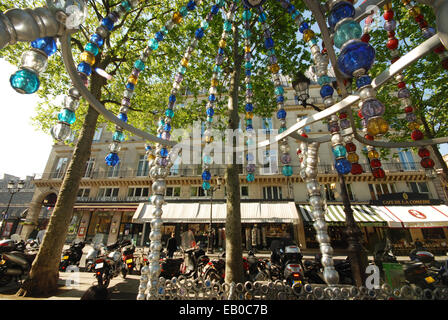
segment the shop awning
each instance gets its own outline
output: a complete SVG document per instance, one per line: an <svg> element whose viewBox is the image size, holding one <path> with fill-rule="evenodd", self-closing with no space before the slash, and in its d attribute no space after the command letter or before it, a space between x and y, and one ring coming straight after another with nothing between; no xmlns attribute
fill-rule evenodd
<svg viewBox="0 0 448 320"><path fill-rule="evenodd" d="M294 202L284 202L280 203L241 203L241 223L297 223L299 220L297 209ZM165 223L208 223L210 220L210 209L211 203L168 203L162 206L163 212L162 218ZM150 222L152 218L153 205L148 203L140 203L133 217L132 222L139 223ZM226 219L227 207L226 203L213 203L212 208L212 223L225 223Z"/></svg>
<svg viewBox="0 0 448 320"><path fill-rule="evenodd" d="M444 227L448 226L448 206L444 205L433 205L435 206L426 205L424 206L372 206L373 209L387 221L389 227L396 228L414 228L437 227Z"/></svg>
<svg viewBox="0 0 448 320"><path fill-rule="evenodd" d="M353 215L356 222L363 226L387 226L387 221L380 215L376 213L372 206L364 205L350 205L353 211ZM341 226L345 225L345 216L344 209L343 205L327 205L327 209L325 215L325 221L330 225ZM304 222L311 223L315 220L312 217L311 209L311 205L297 205L302 215Z"/></svg>

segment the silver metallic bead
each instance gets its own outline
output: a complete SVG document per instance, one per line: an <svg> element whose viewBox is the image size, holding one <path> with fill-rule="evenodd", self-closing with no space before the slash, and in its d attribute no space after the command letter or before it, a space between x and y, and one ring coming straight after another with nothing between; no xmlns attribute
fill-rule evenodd
<svg viewBox="0 0 448 320"><path fill-rule="evenodd" d="M399 73L394 76L394 77L396 81L401 82L404 80L404 75L401 73Z"/></svg>
<svg viewBox="0 0 448 320"><path fill-rule="evenodd" d="M134 92L130 90L126 89L123 93L123 97L130 99L134 96Z"/></svg>
<svg viewBox="0 0 448 320"><path fill-rule="evenodd" d="M335 102L334 98L332 97L326 97L323 101L324 104L327 108L332 106Z"/></svg>
<svg viewBox="0 0 448 320"><path fill-rule="evenodd" d="M78 109L79 105L79 100L70 95L68 95L64 97L64 104L63 102L64 107L70 110L75 111Z"/></svg>
<svg viewBox="0 0 448 320"><path fill-rule="evenodd" d="M157 207L161 207L165 202L164 197L161 195L154 195L152 196L151 197L151 201L153 205Z"/></svg>
<svg viewBox="0 0 448 320"><path fill-rule="evenodd" d="M362 101L363 101L376 96L376 90L370 85L364 87L359 90L359 96L361 100Z"/></svg>
<svg viewBox="0 0 448 320"><path fill-rule="evenodd" d="M288 153L290 150L290 148L288 144L282 144L284 145L280 145L280 149L282 153Z"/></svg>
<svg viewBox="0 0 448 320"><path fill-rule="evenodd" d="M333 267L327 268L329 267L325 268L323 274L325 282L330 285L334 285L339 283L339 275L337 271Z"/></svg>
<svg viewBox="0 0 448 320"><path fill-rule="evenodd" d="M149 237L149 238L151 241L160 240L161 238L161 234L160 230L151 230Z"/></svg>
<svg viewBox="0 0 448 320"><path fill-rule="evenodd" d="M108 37L109 33L108 29L103 26L100 26L96 28L96 33L102 37L103 39Z"/></svg>
<svg viewBox="0 0 448 320"><path fill-rule="evenodd" d="M331 137L331 142L333 146L337 145L342 144L342 138L341 134L333 134Z"/></svg>
<svg viewBox="0 0 448 320"><path fill-rule="evenodd" d="M319 208L323 206L324 204L324 202L321 196L311 196L309 200L310 205L314 208Z"/></svg>
<svg viewBox="0 0 448 320"><path fill-rule="evenodd" d="M114 142L110 144L109 147L110 152L114 153L118 153L121 149L120 143L118 142Z"/></svg>
<svg viewBox="0 0 448 320"><path fill-rule="evenodd" d="M165 193L166 187L166 183L165 181L160 179L161 180L157 180L152 184L152 188L153 194L160 195L164 195Z"/></svg>
<svg viewBox="0 0 448 320"><path fill-rule="evenodd" d="M163 225L163 221L159 218L162 216L162 212L163 213L161 208L155 208L153 211L153 216L157 218L152 219L150 223L152 229L160 229Z"/></svg>
<svg viewBox="0 0 448 320"><path fill-rule="evenodd" d="M307 182L306 185L308 192L311 195L320 195L320 186L318 182L314 180L314 181Z"/></svg>
<svg viewBox="0 0 448 320"><path fill-rule="evenodd" d="M124 113L128 114L127 113L129 110L130 109L126 106L124 106L122 105L119 110L120 113Z"/></svg>
<svg viewBox="0 0 448 320"><path fill-rule="evenodd" d="M37 72L38 74L45 71L47 67L47 62L48 58L47 55L39 50L33 50L31 49L26 51L22 54L21 61L21 67L33 70Z"/></svg>
<svg viewBox="0 0 448 320"><path fill-rule="evenodd" d="M330 238L326 232L321 232L316 234L316 238L319 243L328 243L330 242Z"/></svg>
<svg viewBox="0 0 448 320"><path fill-rule="evenodd" d="M160 252L161 248L162 250L162 245L160 241L151 241L150 246L150 251L153 252Z"/></svg>
<svg viewBox="0 0 448 320"><path fill-rule="evenodd" d="M68 94L73 97L79 99L81 97L81 93L79 91L76 87L71 87L69 90Z"/></svg>
<svg viewBox="0 0 448 320"><path fill-rule="evenodd" d="M71 133L71 130L70 125L60 122L59 122L50 129L50 132L53 138L58 141L63 141L69 137Z"/></svg>

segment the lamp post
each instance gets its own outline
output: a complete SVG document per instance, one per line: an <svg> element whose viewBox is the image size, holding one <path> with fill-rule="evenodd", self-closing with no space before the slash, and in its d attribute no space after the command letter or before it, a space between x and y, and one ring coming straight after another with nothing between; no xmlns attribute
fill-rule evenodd
<svg viewBox="0 0 448 320"><path fill-rule="evenodd" d="M296 92L296 96L301 106L305 108L307 107L305 106L310 106L315 110L318 112L322 111L322 110L313 104L307 102L307 101L309 97L309 91L310 79L307 78L303 73L299 72L298 72L295 77L292 83L293 88Z"/></svg>
<svg viewBox="0 0 448 320"><path fill-rule="evenodd" d="M24 184L25 184L23 180L19 180L16 185L16 181L10 180L7 185L7 188L10 194L10 197L5 211L2 215L2 222L1 233L3 234L4 229L5 225L5 219L7 218L7 214L13 197L15 193L19 192L24 188Z"/></svg>
<svg viewBox="0 0 448 320"><path fill-rule="evenodd" d="M207 253L207 254L211 254L214 252L213 245L212 223L212 212L213 198L213 194L216 190L220 189L222 183L222 179L221 177L217 177L216 182L216 186L212 186L208 191L210 194L210 217L208 234Z"/></svg>

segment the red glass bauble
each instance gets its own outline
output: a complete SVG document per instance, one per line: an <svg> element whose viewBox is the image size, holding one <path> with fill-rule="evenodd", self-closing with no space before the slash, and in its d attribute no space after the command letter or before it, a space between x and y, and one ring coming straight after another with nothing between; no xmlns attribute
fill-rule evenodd
<svg viewBox="0 0 448 320"><path fill-rule="evenodd" d="M347 118L347 114L344 112L342 113L340 113L339 116L340 119L344 119Z"/></svg>
<svg viewBox="0 0 448 320"><path fill-rule="evenodd" d="M384 12L383 16L385 20L392 20L394 16L394 11L390 10L388 10Z"/></svg>
<svg viewBox="0 0 448 320"><path fill-rule="evenodd" d="M358 112L358 117L362 119L363 119L362 111L361 108Z"/></svg>
<svg viewBox="0 0 448 320"><path fill-rule="evenodd" d="M306 133L302 133L301 136L307 138L308 138L308 135Z"/></svg>
<svg viewBox="0 0 448 320"><path fill-rule="evenodd" d="M406 87L406 83L404 82L399 82L397 85L397 87L401 89L401 88L405 88Z"/></svg>
<svg viewBox="0 0 448 320"><path fill-rule="evenodd" d="M423 168L433 168L435 164L435 163L431 158L427 157L427 158L422 159L420 163Z"/></svg>
<svg viewBox="0 0 448 320"><path fill-rule="evenodd" d="M364 33L361 37L361 41L368 43L369 42L371 38L370 34L366 33Z"/></svg>
<svg viewBox="0 0 448 320"><path fill-rule="evenodd" d="M387 44L386 45L388 49L393 50L397 48L398 46L398 40L395 38L388 40Z"/></svg>
<svg viewBox="0 0 448 320"><path fill-rule="evenodd" d="M387 32L388 38L394 38L395 34L395 31L389 31Z"/></svg>
<svg viewBox="0 0 448 320"><path fill-rule="evenodd" d="M361 165L358 163L352 163L351 172L351 174L356 175L363 173L363 169Z"/></svg>
<svg viewBox="0 0 448 320"><path fill-rule="evenodd" d="M370 166L373 168L377 168L381 167L381 161L378 159L372 159L370 162Z"/></svg>
<svg viewBox="0 0 448 320"><path fill-rule="evenodd" d="M420 140L423 138L423 133L419 130L418 129L414 130L411 134L411 139L415 141Z"/></svg>
<svg viewBox="0 0 448 320"><path fill-rule="evenodd" d="M421 21L423 22L419 22L419 25L421 29L423 29L428 27L428 23L425 21Z"/></svg>
<svg viewBox="0 0 448 320"><path fill-rule="evenodd" d="M398 57L395 57L392 59L391 60L392 63L394 63L401 58L399 57L401 56L396 56Z"/></svg>
<svg viewBox="0 0 448 320"><path fill-rule="evenodd" d="M375 178L383 178L385 177L385 173L383 169L381 168L376 168L372 170L372 173Z"/></svg>
<svg viewBox="0 0 448 320"><path fill-rule="evenodd" d="M445 59L444 61L443 59L441 63L443 68L447 70L448 70L448 59Z"/></svg>
<svg viewBox="0 0 448 320"><path fill-rule="evenodd" d="M369 140L373 141L374 139L374 137L368 134L366 134L365 137L368 141Z"/></svg>
<svg viewBox="0 0 448 320"><path fill-rule="evenodd" d="M354 143L350 142L346 144L345 147L347 152L352 152L356 151L356 145Z"/></svg>
<svg viewBox="0 0 448 320"><path fill-rule="evenodd" d="M420 148L418 151L418 155L422 158L425 158L430 156L430 151L426 148L422 147L424 148Z"/></svg>
<svg viewBox="0 0 448 320"><path fill-rule="evenodd" d="M415 19L416 22L420 22L424 21L424 18L422 14L420 14L416 16Z"/></svg>
<svg viewBox="0 0 448 320"><path fill-rule="evenodd" d="M414 111L413 110L412 106L409 106L404 109L404 110L406 113L410 113Z"/></svg>
<svg viewBox="0 0 448 320"><path fill-rule="evenodd" d="M438 54L439 53L443 53L441 52L445 51L445 47L443 45L439 45L441 46L436 47L433 51Z"/></svg>

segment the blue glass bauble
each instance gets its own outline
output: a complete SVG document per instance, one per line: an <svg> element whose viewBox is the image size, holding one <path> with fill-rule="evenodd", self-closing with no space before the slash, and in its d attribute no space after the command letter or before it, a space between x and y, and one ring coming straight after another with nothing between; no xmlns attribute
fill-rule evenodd
<svg viewBox="0 0 448 320"><path fill-rule="evenodd" d="M18 92L23 94L31 94L37 91L40 85L40 81L36 73L27 69L20 69L10 77L10 83L13 88Z"/></svg>
<svg viewBox="0 0 448 320"><path fill-rule="evenodd" d="M211 9L211 13L213 14L217 14L219 11L219 6L215 5L213 5Z"/></svg>
<svg viewBox="0 0 448 320"><path fill-rule="evenodd" d="M284 102L284 96L282 95L278 95L276 99L277 103Z"/></svg>
<svg viewBox="0 0 448 320"><path fill-rule="evenodd" d="M123 113L119 113L117 117L119 117L117 118L124 122L127 122L128 119L127 114Z"/></svg>
<svg viewBox="0 0 448 320"><path fill-rule="evenodd" d="M351 164L347 159L343 158L344 159L340 159L336 160L335 165L335 167L338 173L341 174L346 174L350 173L351 169Z"/></svg>
<svg viewBox="0 0 448 320"><path fill-rule="evenodd" d="M162 148L160 151L160 155L163 157L167 157L169 153L167 148Z"/></svg>
<svg viewBox="0 0 448 320"><path fill-rule="evenodd" d="M359 40L351 40L344 45L338 58L337 59L337 63L340 70L342 72L349 78L353 77L353 72L360 69L364 69L366 73L371 67L374 61L375 57L375 51L373 47L369 44Z"/></svg>
<svg viewBox="0 0 448 320"><path fill-rule="evenodd" d="M333 87L329 85L324 85L321 87L320 94L322 98L324 98L330 96L332 96L334 91Z"/></svg>
<svg viewBox="0 0 448 320"><path fill-rule="evenodd" d="M44 52L49 56L53 55L57 50L57 47L55 39L51 37L45 37L43 38L39 38L31 42L31 47L38 49Z"/></svg>
<svg viewBox="0 0 448 320"><path fill-rule="evenodd" d="M163 33L159 31L160 32L156 32L155 37L155 38L158 42L163 41L164 37Z"/></svg>
<svg viewBox="0 0 448 320"><path fill-rule="evenodd" d="M110 31L112 30L114 26L114 22L109 18L108 19L107 17L102 19L101 24L102 25L108 29Z"/></svg>
<svg viewBox="0 0 448 320"><path fill-rule="evenodd" d="M293 173L293 168L289 165L285 165L282 169L282 174L285 176L291 176Z"/></svg>
<svg viewBox="0 0 448 320"><path fill-rule="evenodd" d="M104 42L104 40L100 35L95 33L91 36L90 41L91 42L98 46L99 47L103 46Z"/></svg>
<svg viewBox="0 0 448 320"><path fill-rule="evenodd" d="M212 108L207 108L206 113L208 116L212 117L214 114L214 109Z"/></svg>
<svg viewBox="0 0 448 320"><path fill-rule="evenodd" d="M209 190L211 187L210 183L208 181L204 181L202 184L202 188L205 190Z"/></svg>
<svg viewBox="0 0 448 320"><path fill-rule="evenodd" d="M133 91L135 89L135 85L133 83L129 82L126 84L126 88L129 90Z"/></svg>
<svg viewBox="0 0 448 320"><path fill-rule="evenodd" d="M329 27L334 28L337 23L341 20L345 18L352 17L355 15L355 10L354 5L348 2L344 1L335 5L332 9L328 18Z"/></svg>
<svg viewBox="0 0 448 320"><path fill-rule="evenodd" d="M208 100L213 102L214 101L216 100L216 96L214 94L210 94L208 98Z"/></svg>
<svg viewBox="0 0 448 320"><path fill-rule="evenodd" d="M171 131L171 125L167 123L167 124L164 125L163 130L168 132Z"/></svg>
<svg viewBox="0 0 448 320"><path fill-rule="evenodd" d="M211 173L209 171L205 170L202 174L202 179L205 181L209 181L211 178Z"/></svg>
<svg viewBox="0 0 448 320"><path fill-rule="evenodd" d="M277 118L280 119L285 119L286 117L286 111L283 109L281 109L277 111Z"/></svg>
<svg viewBox="0 0 448 320"><path fill-rule="evenodd" d="M244 5L251 8L255 8L260 6L267 0L243 0Z"/></svg>
<svg viewBox="0 0 448 320"><path fill-rule="evenodd" d="M269 38L265 39L265 48L268 49L273 48L274 46L274 42L272 38Z"/></svg>
<svg viewBox="0 0 448 320"><path fill-rule="evenodd" d="M299 31L302 33L307 29L309 29L309 25L305 22L303 22L299 27Z"/></svg>
<svg viewBox="0 0 448 320"><path fill-rule="evenodd" d="M76 117L74 112L68 109L63 108L58 114L58 119L59 121L67 123L71 125L72 124L76 121Z"/></svg>
<svg viewBox="0 0 448 320"><path fill-rule="evenodd" d="M195 1L191 0L187 3L187 9L190 11L194 10L196 6L196 5Z"/></svg>
<svg viewBox="0 0 448 320"><path fill-rule="evenodd" d="M248 153L246 156L246 160L249 162L253 161L254 159L254 155L252 153Z"/></svg>
<svg viewBox="0 0 448 320"><path fill-rule="evenodd" d="M254 180L254 175L253 173L249 173L248 175L247 173L246 180L249 182L253 182Z"/></svg>
<svg viewBox="0 0 448 320"><path fill-rule="evenodd" d="M169 96L169 102L174 103L176 100L176 96L172 94L172 95Z"/></svg>
<svg viewBox="0 0 448 320"><path fill-rule="evenodd" d="M92 68L91 67L88 63L84 62L80 62L77 67L77 71L83 73L88 76L90 76L92 72Z"/></svg>
<svg viewBox="0 0 448 320"><path fill-rule="evenodd" d="M114 166L118 164L120 160L119 159L118 155L115 153L110 153L105 157L105 161L108 166Z"/></svg>
<svg viewBox="0 0 448 320"><path fill-rule="evenodd" d="M196 30L195 35L196 39L201 39L204 35L204 30L201 28L200 28Z"/></svg>
<svg viewBox="0 0 448 320"><path fill-rule="evenodd" d="M364 75L356 79L356 84L357 88L360 88L367 85L371 84L371 80L370 76L366 75Z"/></svg>
<svg viewBox="0 0 448 320"><path fill-rule="evenodd" d="M253 110L253 104L249 103L247 103L245 107L245 111L248 112L252 112Z"/></svg>

